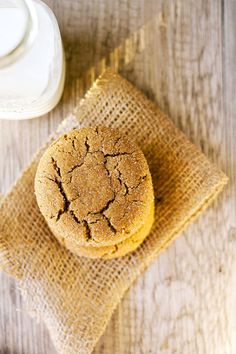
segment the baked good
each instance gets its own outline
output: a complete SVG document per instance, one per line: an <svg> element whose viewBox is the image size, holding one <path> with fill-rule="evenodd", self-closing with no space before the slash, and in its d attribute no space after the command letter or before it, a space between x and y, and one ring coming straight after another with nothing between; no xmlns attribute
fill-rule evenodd
<svg viewBox="0 0 236 354"><path fill-rule="evenodd" d="M62 239L62 243L69 249L75 253L79 255L84 256L91 258L97 258L102 257L100 258L110 259L120 257L125 255L130 252L135 250L137 248L150 232L154 219L154 201L151 206L149 215L142 225L139 230L135 232L132 236L114 245L97 247L87 246L79 246L74 242L72 240Z"/></svg>
<svg viewBox="0 0 236 354"><path fill-rule="evenodd" d="M151 177L146 159L136 143L116 130L103 126L74 129L67 134L62 136L50 145L43 155L39 163L35 179L35 191L38 204L41 211L53 233L58 239L62 243L74 253L91 257L113 258L123 255L137 247L147 235L150 230L153 221L154 207L154 197Z"/></svg>

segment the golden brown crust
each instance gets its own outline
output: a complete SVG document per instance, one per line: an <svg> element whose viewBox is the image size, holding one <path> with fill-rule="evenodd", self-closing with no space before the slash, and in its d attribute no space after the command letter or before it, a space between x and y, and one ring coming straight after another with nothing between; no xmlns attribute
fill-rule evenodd
<svg viewBox="0 0 236 354"><path fill-rule="evenodd" d="M101 126L90 128L75 129L61 137L50 146L41 158L37 171L35 181L35 189L38 205L54 234L59 238L72 239L78 246L105 246L114 245L132 236L141 226L148 217L150 206L153 201L153 191L150 173L145 157L136 144L121 134L116 130Z"/></svg>
<svg viewBox="0 0 236 354"><path fill-rule="evenodd" d="M154 202L153 202L150 209L149 214L143 225L141 226L139 230L135 232L132 236L120 242L115 245L98 247L86 246L78 246L73 240L69 239L60 238L59 241L67 248L78 255L87 257L92 258L96 258L111 259L120 257L124 256L128 253L133 251L139 246L149 233L151 229L154 219Z"/></svg>

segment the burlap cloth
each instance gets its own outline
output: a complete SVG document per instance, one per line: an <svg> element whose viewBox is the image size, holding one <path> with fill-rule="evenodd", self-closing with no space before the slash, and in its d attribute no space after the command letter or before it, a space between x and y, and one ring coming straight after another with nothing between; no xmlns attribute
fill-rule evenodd
<svg viewBox="0 0 236 354"><path fill-rule="evenodd" d="M101 259L95 260L75 256L60 245L51 233L37 207L34 192L34 177L39 159L46 147L43 147L3 201L0 210L0 267L18 279L28 309L45 322L48 327L57 350L64 354L90 353L104 330L115 308L130 285L145 268L198 214L202 212L216 196L227 181L226 176L207 160L172 123L170 119L142 94L123 78L108 69L97 81L79 105L75 113L63 121L53 138L69 130L75 126L85 126L95 124L103 124L118 128L134 138L142 149L148 161L153 178L156 203L156 211L155 222L150 235L136 251L120 259L106 261Z"/></svg>

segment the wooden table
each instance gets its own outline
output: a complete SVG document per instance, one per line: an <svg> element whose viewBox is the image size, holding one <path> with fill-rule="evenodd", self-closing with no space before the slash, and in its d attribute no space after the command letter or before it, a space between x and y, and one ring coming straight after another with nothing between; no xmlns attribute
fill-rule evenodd
<svg viewBox="0 0 236 354"><path fill-rule="evenodd" d="M98 344L95 354L205 354L236 354L236 348L236 174L236 120L234 116L236 109L235 89L236 81L236 1L229 0L70 0L47 0L59 20L67 58L67 80L64 95L58 107L44 117L29 121L0 121L0 186L2 194L6 192L36 151L67 113L71 111L99 73L108 65L116 68L150 97L172 118L177 125L206 155L226 172L230 178L229 186L213 205L176 241L151 266L126 295L116 311L104 335ZM0 354L55 354L54 349L44 325L39 324L26 313L16 282L0 272Z"/></svg>

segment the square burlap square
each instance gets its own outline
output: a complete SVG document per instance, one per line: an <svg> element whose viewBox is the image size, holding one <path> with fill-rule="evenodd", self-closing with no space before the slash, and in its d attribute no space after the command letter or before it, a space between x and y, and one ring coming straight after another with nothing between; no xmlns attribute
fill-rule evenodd
<svg viewBox="0 0 236 354"><path fill-rule="evenodd" d="M18 279L29 310L34 312L36 316L43 319L48 327L58 352L63 354L90 353L107 325L113 311L130 285L158 253L164 249L216 196L227 181L227 177L206 159L173 124L169 118L153 103L124 79L108 69L97 81L79 105L75 113L63 121L53 138L68 131L75 126L83 126L95 124L103 124L117 128L134 138L142 149L148 161L153 178L156 203L155 223L149 236L136 251L122 258L108 261L100 259L93 260L75 256L61 246L53 236L38 209L34 193L34 177L39 159L45 148L44 146L3 201L0 210L0 266Z"/></svg>

